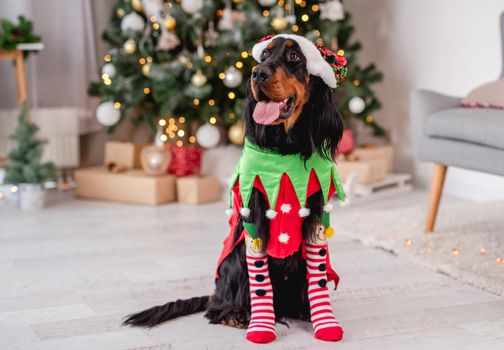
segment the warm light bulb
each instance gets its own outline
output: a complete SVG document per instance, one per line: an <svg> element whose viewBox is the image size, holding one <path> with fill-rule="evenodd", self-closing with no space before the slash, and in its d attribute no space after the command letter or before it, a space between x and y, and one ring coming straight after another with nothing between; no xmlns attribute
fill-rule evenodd
<svg viewBox="0 0 504 350"><path fill-rule="evenodd" d="M144 65L146 63L146 59L142 57L142 58L139 59L139 63L142 65Z"/></svg>
<svg viewBox="0 0 504 350"><path fill-rule="evenodd" d="M210 99L208 102L208 103L210 106L214 106L215 104L215 100L214 99Z"/></svg>
<svg viewBox="0 0 504 350"><path fill-rule="evenodd" d="M160 139L162 142L166 142L168 138L167 135L163 134L164 135L161 135Z"/></svg>
<svg viewBox="0 0 504 350"><path fill-rule="evenodd" d="M190 144L191 143L195 143L196 141L196 137L194 136L190 136L189 139Z"/></svg>
<svg viewBox="0 0 504 350"><path fill-rule="evenodd" d="M210 124L216 124L217 120L216 117L211 117L209 120Z"/></svg>
<svg viewBox="0 0 504 350"><path fill-rule="evenodd" d="M245 59L249 56L247 51L243 51L242 53L241 51L241 57Z"/></svg>
<svg viewBox="0 0 504 350"><path fill-rule="evenodd" d="M12 193L16 193L18 191L18 187L16 186L11 186L10 191Z"/></svg>
<svg viewBox="0 0 504 350"><path fill-rule="evenodd" d="M205 62L210 63L212 61L212 57L210 55L206 55L204 58Z"/></svg>
<svg viewBox="0 0 504 350"><path fill-rule="evenodd" d="M319 6L315 4L311 6L311 8L313 12L317 12L319 10Z"/></svg>
<svg viewBox="0 0 504 350"><path fill-rule="evenodd" d="M116 109L120 109L121 107L121 103L119 101L115 101L117 102L114 102L114 108Z"/></svg>
<svg viewBox="0 0 504 350"><path fill-rule="evenodd" d="M405 245L407 246L411 246L413 243L414 242L410 239L406 239L405 241Z"/></svg>
<svg viewBox="0 0 504 350"><path fill-rule="evenodd" d="M373 117L370 115L368 115L365 120L366 120L367 123L372 123L373 121Z"/></svg>
<svg viewBox="0 0 504 350"><path fill-rule="evenodd" d="M235 64L236 68L240 69L243 68L243 63L241 61L237 61Z"/></svg>
<svg viewBox="0 0 504 350"><path fill-rule="evenodd" d="M160 119L158 122L159 125L161 126L165 126L166 124L166 120L164 119Z"/></svg>
<svg viewBox="0 0 504 350"><path fill-rule="evenodd" d="M232 100L233 98L234 100L236 96L234 92L229 92L228 94L228 98Z"/></svg>
<svg viewBox="0 0 504 350"><path fill-rule="evenodd" d="M307 14L303 14L301 17L301 21L306 22L309 20L309 16Z"/></svg>
<svg viewBox="0 0 504 350"><path fill-rule="evenodd" d="M150 88L146 87L143 89L144 94L149 94L150 92Z"/></svg>
<svg viewBox="0 0 504 350"><path fill-rule="evenodd" d="M200 102L200 100L196 98L196 99L193 100L193 104L196 106L199 106Z"/></svg>
<svg viewBox="0 0 504 350"><path fill-rule="evenodd" d="M342 49L341 49L337 51L337 55L342 56L343 56L345 55L345 51Z"/></svg>
<svg viewBox="0 0 504 350"><path fill-rule="evenodd" d="M221 72L222 73L218 73L220 74L218 75L221 80L225 79L225 73Z"/></svg>
<svg viewBox="0 0 504 350"><path fill-rule="evenodd" d="M185 117L181 116L180 116L178 120L180 124L181 122L181 124L185 123Z"/></svg>
<svg viewBox="0 0 504 350"><path fill-rule="evenodd" d="M104 56L104 61L106 62L110 62L111 60L111 55L108 54Z"/></svg>
<svg viewBox="0 0 504 350"><path fill-rule="evenodd" d="M176 144L178 147L182 147L183 145L183 141L180 140L176 142Z"/></svg>
<svg viewBox="0 0 504 350"><path fill-rule="evenodd" d="M177 134L179 137L183 137L185 134L184 130L179 130L177 133Z"/></svg>
<svg viewBox="0 0 504 350"><path fill-rule="evenodd" d="M153 29L156 30L157 30L161 27L160 26L156 21L153 25Z"/></svg>

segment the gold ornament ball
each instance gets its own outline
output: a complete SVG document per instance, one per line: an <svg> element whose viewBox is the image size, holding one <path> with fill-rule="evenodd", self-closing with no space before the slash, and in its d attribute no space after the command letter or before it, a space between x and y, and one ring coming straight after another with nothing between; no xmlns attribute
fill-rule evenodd
<svg viewBox="0 0 504 350"><path fill-rule="evenodd" d="M191 78L191 82L194 86L199 87L201 87L206 84L207 80L207 77L203 74L201 70L198 70Z"/></svg>
<svg viewBox="0 0 504 350"><path fill-rule="evenodd" d="M133 9L138 12L144 11L143 10L142 1L140 0L131 0L131 4Z"/></svg>
<svg viewBox="0 0 504 350"><path fill-rule="evenodd" d="M147 63L142 66L142 74L147 77L151 76L150 75L151 64Z"/></svg>
<svg viewBox="0 0 504 350"><path fill-rule="evenodd" d="M174 30L176 26L176 22L177 23L175 18L171 16L169 16L165 18L164 23L166 29L170 31Z"/></svg>
<svg viewBox="0 0 504 350"><path fill-rule="evenodd" d="M241 145L243 144L245 132L243 123L244 122L240 121L230 127L228 131L228 137L231 142L236 145Z"/></svg>
<svg viewBox="0 0 504 350"><path fill-rule="evenodd" d="M281 31L288 27L288 22L284 16L280 15L278 16L276 16L271 22L271 26L277 31Z"/></svg>
<svg viewBox="0 0 504 350"><path fill-rule="evenodd" d="M126 53L128 54L132 54L136 52L136 44L135 40L131 39L129 39L124 43L123 47Z"/></svg>
<svg viewBox="0 0 504 350"><path fill-rule="evenodd" d="M125 10L122 8L118 8L116 11L116 15L120 18L122 18L125 14Z"/></svg>

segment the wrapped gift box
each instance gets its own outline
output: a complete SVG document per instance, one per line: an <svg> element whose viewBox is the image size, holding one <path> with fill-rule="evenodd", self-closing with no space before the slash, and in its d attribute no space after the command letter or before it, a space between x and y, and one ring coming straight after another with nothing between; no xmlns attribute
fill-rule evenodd
<svg viewBox="0 0 504 350"><path fill-rule="evenodd" d="M199 175L201 166L202 152L202 148L195 146L186 146L180 147L174 146L170 146L169 148L172 154L172 159L169 166L168 171L171 174L178 176L186 176Z"/></svg>
<svg viewBox="0 0 504 350"><path fill-rule="evenodd" d="M156 176L151 176L146 174L141 170L132 170L121 173L113 173L109 172L103 167L95 167L75 170L75 175L76 187L75 192L78 197L142 204L157 205L174 201L176 197L176 193L175 176L166 174Z"/></svg>
<svg viewBox="0 0 504 350"><path fill-rule="evenodd" d="M130 142L108 141L105 145L105 153L104 160L105 166L112 163L127 169L141 169L140 152L144 145L141 145Z"/></svg>
<svg viewBox="0 0 504 350"><path fill-rule="evenodd" d="M358 147L351 153L351 156L356 158L362 161L382 159L386 162L386 169L389 174L392 171L393 167L394 150L392 146L374 146L370 146Z"/></svg>
<svg viewBox="0 0 504 350"><path fill-rule="evenodd" d="M357 173L359 177L358 179L358 183L363 184L368 184L379 181L383 180L387 175L389 173L387 169L387 162L383 159L374 159L370 160L342 161L337 161L337 169L340 175L341 181L346 181L348 177L353 173Z"/></svg>
<svg viewBox="0 0 504 350"><path fill-rule="evenodd" d="M189 176L187 177L178 177L176 181L177 187L178 201L181 203L198 204L216 201L220 200L221 196L221 193L219 181L216 176Z"/></svg>

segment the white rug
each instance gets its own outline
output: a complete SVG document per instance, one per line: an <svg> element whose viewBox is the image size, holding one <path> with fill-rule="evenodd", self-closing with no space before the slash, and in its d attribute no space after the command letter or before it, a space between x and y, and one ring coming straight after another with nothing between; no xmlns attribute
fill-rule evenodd
<svg viewBox="0 0 504 350"><path fill-rule="evenodd" d="M367 245L392 251L400 256L413 262L448 275L454 278L499 295L504 295L504 203L448 204L442 203L440 210L435 234L423 234L423 228L426 210L425 206L411 207L398 210L366 211L359 213L345 213L341 210L334 214L332 223L337 233L360 241Z"/></svg>

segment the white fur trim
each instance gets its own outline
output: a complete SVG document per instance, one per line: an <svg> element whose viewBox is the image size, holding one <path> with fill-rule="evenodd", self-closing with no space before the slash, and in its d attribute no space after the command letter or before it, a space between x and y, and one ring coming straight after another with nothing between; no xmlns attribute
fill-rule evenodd
<svg viewBox="0 0 504 350"><path fill-rule="evenodd" d="M250 216L251 210L249 208L243 207L240 209L240 213L242 217L247 218Z"/></svg>
<svg viewBox="0 0 504 350"><path fill-rule="evenodd" d="M290 238L290 235L286 233L281 233L278 237L279 242L285 244L287 244Z"/></svg>
<svg viewBox="0 0 504 350"><path fill-rule="evenodd" d="M323 210L326 212L331 212L333 210L334 206L330 203L328 202L325 206L324 204Z"/></svg>
<svg viewBox="0 0 504 350"><path fill-rule="evenodd" d="M349 206L350 203L348 199L346 197L344 201L339 201L340 208L341 207L345 207Z"/></svg>
<svg viewBox="0 0 504 350"><path fill-rule="evenodd" d="M320 77L324 82L327 85L331 88L337 88L337 83L335 74L331 66L324 58L313 42L301 36L292 34L279 34L269 39L258 43L253 46L252 55L257 62L260 62L260 56L269 43L276 38L280 37L296 41L300 47L303 54L306 58L307 61L306 66L309 74Z"/></svg>
<svg viewBox="0 0 504 350"><path fill-rule="evenodd" d="M228 210L227 208L225 212L226 216L230 217L228 216L231 216L233 214L233 210L232 208L228 208Z"/></svg>
<svg viewBox="0 0 504 350"><path fill-rule="evenodd" d="M273 219L277 216L277 212L276 211L272 209L268 209L265 214L268 219Z"/></svg>
<svg viewBox="0 0 504 350"><path fill-rule="evenodd" d="M280 209L282 212L283 213L289 213L291 211L292 207L290 204L286 203L285 203L281 205Z"/></svg>
<svg viewBox="0 0 504 350"><path fill-rule="evenodd" d="M309 216L311 211L310 210L309 208L301 208L298 213L299 215L299 217L305 217Z"/></svg>

